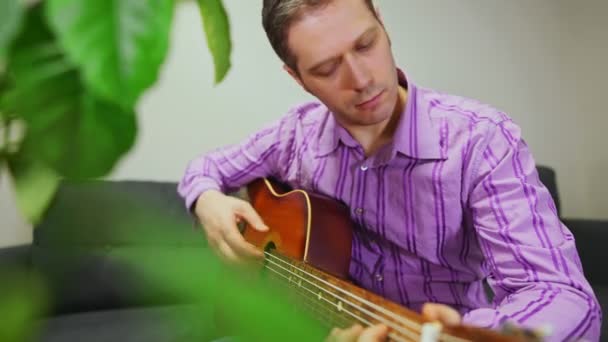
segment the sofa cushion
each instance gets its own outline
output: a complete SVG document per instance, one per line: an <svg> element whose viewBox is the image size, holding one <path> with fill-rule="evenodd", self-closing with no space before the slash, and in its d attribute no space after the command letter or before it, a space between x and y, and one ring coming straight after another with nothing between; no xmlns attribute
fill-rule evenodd
<svg viewBox="0 0 608 342"><path fill-rule="evenodd" d="M550 193L554 201L558 214L561 214L561 204L557 187L556 175L554 170L550 167L538 165L537 168L538 175L540 180Z"/></svg>
<svg viewBox="0 0 608 342"><path fill-rule="evenodd" d="M608 286L608 274L605 270L605 261L608 260L608 249L605 245L605 241L608 241L608 221L585 219L563 219L564 224L570 229L575 239L578 253L581 259L584 272L586 277L592 285Z"/></svg>
<svg viewBox="0 0 608 342"><path fill-rule="evenodd" d="M213 320L210 310L192 305L178 305L103 311L66 315L60 315L37 322L39 336L37 340L46 342L73 341L105 342L110 341L150 342L159 341L208 341L216 337L212 328Z"/></svg>
<svg viewBox="0 0 608 342"><path fill-rule="evenodd" d="M172 294L170 289L158 282L153 284L141 277L133 265L138 257L165 265L172 256L187 253L194 253L207 247L203 232L188 213L177 193L175 183L131 181L85 181L81 182L63 182L49 209L45 218L35 229L31 255L32 268L43 275L51 292L51 314L129 307L135 305L182 303L178 295ZM176 272L192 272L184 265L168 265ZM129 258L120 258L134 253L140 255Z"/></svg>
<svg viewBox="0 0 608 342"><path fill-rule="evenodd" d="M608 312L608 286L598 285L593 287L594 292L600 304L602 311L604 314ZM602 321L600 340L603 341L608 341L608 323L605 317Z"/></svg>
<svg viewBox="0 0 608 342"><path fill-rule="evenodd" d="M33 240L35 245L62 248L66 246L101 246L133 244L142 245L147 244L164 245L187 244L201 245L204 241L201 232L185 208L183 200L177 194L176 183L166 182L138 181L63 181L42 222L35 227Z"/></svg>

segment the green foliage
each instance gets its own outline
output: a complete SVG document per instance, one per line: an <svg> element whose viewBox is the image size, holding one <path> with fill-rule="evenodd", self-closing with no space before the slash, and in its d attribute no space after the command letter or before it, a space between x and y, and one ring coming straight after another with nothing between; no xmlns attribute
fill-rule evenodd
<svg viewBox="0 0 608 342"><path fill-rule="evenodd" d="M81 70L86 87L102 97L126 108L132 108L141 94L156 81L160 66L167 52L174 5L172 0L111 0L101 1L79 0L48 0L47 15L49 23L58 36L58 40L69 59Z"/></svg>
<svg viewBox="0 0 608 342"><path fill-rule="evenodd" d="M23 12L22 6L18 0L0 0L0 61L2 60L8 46L14 37L18 32Z"/></svg>
<svg viewBox="0 0 608 342"><path fill-rule="evenodd" d="M101 177L109 173L120 159L132 148L137 136L137 119L135 111L139 99L156 81L168 51L170 34L176 0L47 0L28 5L19 0L0 0L0 173L5 163L14 180L19 208L33 224L41 218L53 195L61 178L80 179ZM215 64L215 83L222 81L230 67L231 42L228 17L221 0L198 0L209 48Z"/></svg>
<svg viewBox="0 0 608 342"><path fill-rule="evenodd" d="M229 24L225 10L220 0L197 0L199 5L201 14L203 19L204 27L210 51L214 60L215 68L215 82L218 83L222 81L230 68L230 56L232 48L229 31Z"/></svg>
<svg viewBox="0 0 608 342"><path fill-rule="evenodd" d="M174 296L197 306L198 310L189 315L177 317L166 322L168 327L184 321L199 325L207 324L211 318L215 324L206 327L209 339L216 339L223 336L234 336L236 341L322 341L330 333L328 329L298 305L290 292L255 269L247 269L239 267L231 267L222 262L207 248L133 248L114 254L114 261L120 264L131 265L139 280L138 284L155 284ZM155 224L150 221L149 228L158 235L152 239L171 241L176 240L165 224ZM137 288L137 293L155 292L150 288Z"/></svg>
<svg viewBox="0 0 608 342"><path fill-rule="evenodd" d="M13 342L34 340L37 334L34 322L46 309L48 300L47 295L42 278L32 272L23 272L22 270L10 269L1 269L0 274L2 281L0 284L0 302L2 305L2 310L6 313L0 323L0 341Z"/></svg>

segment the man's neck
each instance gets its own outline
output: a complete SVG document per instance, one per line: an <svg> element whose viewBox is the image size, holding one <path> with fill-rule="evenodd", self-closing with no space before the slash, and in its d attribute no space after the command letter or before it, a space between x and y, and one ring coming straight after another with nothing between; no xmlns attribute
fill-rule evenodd
<svg viewBox="0 0 608 342"><path fill-rule="evenodd" d="M382 147L393 139L397 127L402 114L404 111L407 100L408 94L406 90L400 86L398 88L398 98L391 116L386 120L375 126L368 127L351 133L356 140L360 143L364 150L366 156L372 155Z"/></svg>

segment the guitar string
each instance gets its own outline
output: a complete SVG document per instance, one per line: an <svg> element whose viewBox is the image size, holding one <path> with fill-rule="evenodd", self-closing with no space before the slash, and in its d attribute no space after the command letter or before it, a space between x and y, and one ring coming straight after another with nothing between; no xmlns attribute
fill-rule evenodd
<svg viewBox="0 0 608 342"><path fill-rule="evenodd" d="M408 320L365 299L348 292L338 287L295 265L290 262L285 260L281 257L265 251L264 253L268 256L273 258L285 264L298 270L304 274L314 279L323 283L327 286L345 294L377 310L382 312L386 315L408 326L416 332L420 333L421 325L415 322ZM396 327L360 306L353 304L347 300L335 294L324 289L317 284L308 280L286 268L275 263L279 267L289 273L298 277L315 286L350 305L363 311L370 316L394 328ZM441 337L444 341L463 342L468 341L468 340L453 336L442 332ZM402 331L401 327L397 326L395 330ZM405 334L409 334L410 332L406 330Z"/></svg>
<svg viewBox="0 0 608 342"><path fill-rule="evenodd" d="M406 335L407 335L412 339L405 340L401 337L392 332L388 335L395 341L417 341L420 335L407 331ZM304 291L308 291L309 294L307 294L301 290L297 290L305 296L307 295L311 298L319 299L325 301L333 306L337 305L325 297L318 298L317 294L309 289L303 288ZM350 311L345 308L342 308L341 311L348 314L357 320L369 326L373 325L373 323L358 315ZM264 266L269 270L290 281L288 277L278 271L270 266ZM312 307L315 305L318 307L326 308L326 306L320 305L318 301L312 301L313 304L307 301L303 302ZM325 309L325 310L330 312L329 318L337 317L334 315L332 315L332 311ZM331 294L332 293L320 288L324 291ZM347 324L351 322L346 321ZM391 326L388 323L387 326ZM347 327L344 324L343 327Z"/></svg>
<svg viewBox="0 0 608 342"><path fill-rule="evenodd" d="M266 275L269 279L276 280L276 284L281 287L288 289L289 295L295 292L298 297L317 298L317 294L311 295L312 292L307 289L303 289L301 288L307 284L302 284L301 280L297 283L293 281L293 277L285 275L278 270L268 266L264 266L273 273L266 273ZM344 327L349 324L352 324L352 319L347 318L342 314L336 314L336 311L331 309L326 305L322 305L318 304L318 301L298 300L298 304L304 305L316 314L321 315L328 320L333 319L335 323L333 323L334 326L338 325ZM329 324L333 324L323 321L322 323Z"/></svg>
<svg viewBox="0 0 608 342"><path fill-rule="evenodd" d="M417 323L404 318L366 299L351 293L334 285L319 277L296 265L294 265L287 261L271 253L266 252L264 253L282 263L294 268L299 271L311 278L317 281L322 283L331 288L367 305L372 308L410 327L415 330L421 330L421 325ZM286 269L282 266L277 264L279 266L283 268L288 272L297 276L299 276L290 270ZM342 298L335 296L339 299L343 299ZM314 282L313 285L318 286Z"/></svg>
<svg viewBox="0 0 608 342"><path fill-rule="evenodd" d="M308 310L311 314L317 315L316 319L320 321L320 323L328 327L336 327L345 328L353 323L353 319L348 317L341 311L339 315L327 305L320 304L318 301L298 300L297 304L305 307L304 310ZM301 289L299 284L298 287L290 287L294 285L288 277L269 267L266 267L274 273L268 273L268 276L278 281L279 286L286 288L288 288L290 293L296 292L297 296L308 298L313 298L317 296L311 295L311 292L306 289Z"/></svg>
<svg viewBox="0 0 608 342"><path fill-rule="evenodd" d="M357 304L353 303L347 299L341 297L337 294L329 291L326 289L294 272L271 260L267 259L267 261L272 263L276 266L318 288L322 291L359 310L368 316L392 328L393 330L398 331L407 336L412 336L412 332L404 329L405 327L395 325L394 322L389 321L384 317L382 317ZM311 278L323 283L327 286L339 292L345 293L357 300L373 308L381 309L380 311L388 312L389 311L364 299L349 293L330 283L302 269L292 265L269 253L265 252L269 255L293 267L298 269ZM415 339L419 337L419 329L417 332L416 328L421 326L414 323L410 322L395 314L391 313L397 320L402 322L406 326L415 331ZM371 325L371 323L357 315L357 318L364 322Z"/></svg>
<svg viewBox="0 0 608 342"><path fill-rule="evenodd" d="M319 300L325 301L334 306L336 305L333 302L322 296L319 298L318 294L303 286L299 286L297 291L299 291L304 295L314 299L315 298ZM344 308L342 311L367 324L372 324L363 318L358 316L354 313L351 312ZM286 279L288 282L291 281L289 277L286 276L270 266L266 266L267 269L273 272ZM318 303L318 301L312 301L312 303ZM326 307L321 305L320 305L322 307Z"/></svg>
<svg viewBox="0 0 608 342"><path fill-rule="evenodd" d="M464 339L441 332L440 339L447 342L465 342L470 340ZM275 269L273 269L269 266L265 266L266 268L271 270L278 274L289 282L293 282L289 278ZM363 319L355 315L354 318L359 320L369 325L372 324L368 321ZM308 295L311 298L318 298L318 294L311 291L305 288L305 290L313 294L312 296ZM396 336L392 332L388 335L395 340L402 340ZM332 302L327 300L327 298L322 297L322 299L335 306L337 305ZM296 274L285 269L286 268L280 267L290 273L294 274L300 278L303 278ZM319 286L305 279L307 282L312 284L312 285L320 288ZM333 295L333 293L327 291L321 288L324 291L329 293ZM320 306L327 311L329 311L324 306ZM334 295L334 297L340 299L339 296ZM312 302L317 303L317 300ZM304 292L298 291L302 294ZM311 305L307 303L308 307ZM355 304L354 306L356 309L357 307ZM419 337L417 334L415 338ZM392 327L390 324L386 324ZM335 314L334 312L334 317L336 317Z"/></svg>
<svg viewBox="0 0 608 342"><path fill-rule="evenodd" d="M329 309L329 305L323 305L319 303L319 300L323 300L327 301L334 306L334 302L328 301L327 297L322 297L319 299L319 293L315 292L308 288L306 283L302 284L301 280L297 283L293 281L293 276L289 276L281 273L281 269L274 268L271 266L264 266L269 270L273 272L272 276L281 281L282 285L285 287L293 286L290 288L293 292L295 288L295 290L301 297L305 297L307 299L318 299L314 301L304 301L304 304L308 305L312 308L322 308L318 312L325 311L322 313L329 313L330 318L338 318L346 321L346 318L342 317L345 315L338 315L335 310ZM337 311L342 314L345 312Z"/></svg>

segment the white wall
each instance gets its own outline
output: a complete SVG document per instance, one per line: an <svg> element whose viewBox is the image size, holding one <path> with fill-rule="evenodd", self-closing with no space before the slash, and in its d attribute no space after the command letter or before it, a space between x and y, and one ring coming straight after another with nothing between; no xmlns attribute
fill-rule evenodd
<svg viewBox="0 0 608 342"><path fill-rule="evenodd" d="M608 90L604 82L608 68L600 64L608 58L604 36L608 31L607 2L600 0L577 2L566 0L515 0L506 2L478 0L377 0L393 42L394 51L400 66L419 84L488 102L509 113L519 124L538 162L556 167L564 211L567 216L608 218L608 183L603 180L608 171L608 154L603 148L602 129L608 123L603 111L601 97ZM310 98L282 71L280 62L270 47L261 26L261 1L224 0L231 20L234 47L233 66L226 80L218 86L213 87L213 67L206 47L197 9L192 3L182 3L177 10L171 50L159 83L142 99L139 109L140 131L136 146L110 176L114 179L148 179L177 181L191 157L220 145L236 142L268 121L276 119L291 105ZM24 238L9 234L0 231L0 243ZM0 206L1 221L4 226L4 209ZM5 194L0 194L0 201L10 201Z"/></svg>
<svg viewBox="0 0 608 342"><path fill-rule="evenodd" d="M608 67L605 63L608 59L608 1L602 0L572 1L568 0L514 1L495 1L463 0L452 2L438 0L424 1L407 1L385 0L379 4L396 8L384 12L396 44L396 53L420 84L475 98L492 104L505 111L522 127L524 135L538 163L556 168L564 215L569 217L608 218L608 180L608 153L601 135L608 124L608 113L603 106L602 95L607 92Z"/></svg>
<svg viewBox="0 0 608 342"><path fill-rule="evenodd" d="M579 149L556 157L562 164L560 181L564 184L562 192L567 212L580 217L608 217L608 144L606 140L608 125L608 0L587 0L579 2L566 0L560 0L560 6L562 55L561 72L565 75L567 84L563 85L567 92L572 93L572 100L566 103L566 111L567 119L560 119L562 128L561 138L569 142L577 141ZM568 126L575 132L568 136Z"/></svg>

